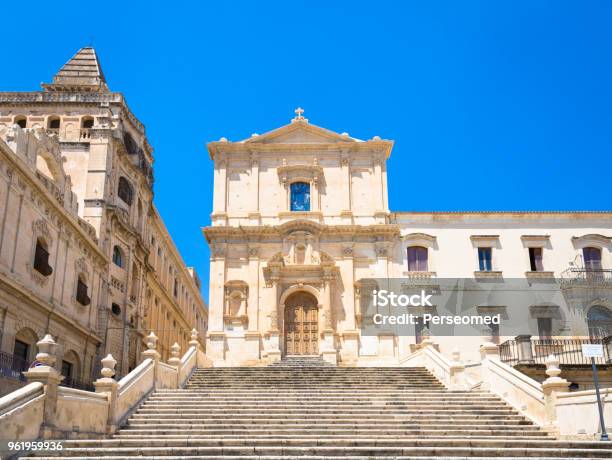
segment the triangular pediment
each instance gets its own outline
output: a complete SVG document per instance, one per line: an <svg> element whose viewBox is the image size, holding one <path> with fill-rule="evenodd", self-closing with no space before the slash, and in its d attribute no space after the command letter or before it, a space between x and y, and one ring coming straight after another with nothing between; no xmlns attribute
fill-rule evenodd
<svg viewBox="0 0 612 460"><path fill-rule="evenodd" d="M355 142L359 141L345 134L340 134L318 126L310 124L305 121L295 121L287 125L261 135L254 136L243 142L248 143L279 144L301 144L324 143Z"/></svg>

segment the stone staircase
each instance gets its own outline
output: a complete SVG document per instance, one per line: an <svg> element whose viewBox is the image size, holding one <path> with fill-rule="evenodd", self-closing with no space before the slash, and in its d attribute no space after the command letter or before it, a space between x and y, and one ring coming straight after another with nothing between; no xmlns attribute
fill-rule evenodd
<svg viewBox="0 0 612 460"><path fill-rule="evenodd" d="M593 441L559 441L531 423L494 395L483 391L449 391L424 368L337 368L315 359L295 358L266 367L197 369L185 389L155 391L129 419L127 424L108 440L66 440L62 452L37 454L74 459L123 459L135 457L142 459L227 459L334 458L357 459L394 458L398 459L535 458L539 459L566 458L612 458L612 444Z"/></svg>

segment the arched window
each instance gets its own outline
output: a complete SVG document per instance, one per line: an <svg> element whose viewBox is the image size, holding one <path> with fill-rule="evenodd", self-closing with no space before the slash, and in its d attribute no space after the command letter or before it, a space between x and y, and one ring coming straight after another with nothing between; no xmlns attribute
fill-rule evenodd
<svg viewBox="0 0 612 460"><path fill-rule="evenodd" d="M290 211L310 211L310 184L303 182L295 182L290 185L291 200L290 198Z"/></svg>
<svg viewBox="0 0 612 460"><path fill-rule="evenodd" d="M601 261L601 250L596 247L584 247L583 250L584 265L586 270L601 270L602 266Z"/></svg>
<svg viewBox="0 0 612 460"><path fill-rule="evenodd" d="M34 259L33 268L41 274L45 276L49 276L52 274L53 270L49 263L49 256L48 247L46 243L42 238L38 238L36 244Z"/></svg>
<svg viewBox="0 0 612 460"><path fill-rule="evenodd" d="M612 336L612 311L604 306L597 305L590 308L587 315L589 333L591 337L599 338L603 338Z"/></svg>
<svg viewBox="0 0 612 460"><path fill-rule="evenodd" d="M59 130L60 126L60 118L56 116L53 116L48 118L47 124L47 128L53 130Z"/></svg>
<svg viewBox="0 0 612 460"><path fill-rule="evenodd" d="M415 272L428 272L428 249L424 247L418 246L413 246L407 248L408 254L408 271Z"/></svg>
<svg viewBox="0 0 612 460"><path fill-rule="evenodd" d="M128 153L131 154L137 154L138 152L138 146L130 134L126 132L123 137L124 141L124 144Z"/></svg>
<svg viewBox="0 0 612 460"><path fill-rule="evenodd" d="M125 177L120 177L119 180L118 191L118 195L126 204L131 205L133 198L133 191L131 185Z"/></svg>
<svg viewBox="0 0 612 460"><path fill-rule="evenodd" d="M16 333L14 344L12 362L10 365L11 370L17 373L28 370L30 364L35 358L37 347L36 345L38 338L35 332L28 328L23 328Z"/></svg>
<svg viewBox="0 0 612 460"><path fill-rule="evenodd" d="M119 246L114 245L112 259L114 264L119 267L123 268L123 254Z"/></svg>
<svg viewBox="0 0 612 460"><path fill-rule="evenodd" d="M25 116L16 116L14 119L14 124L16 124L21 128L26 128L27 122L27 120Z"/></svg>

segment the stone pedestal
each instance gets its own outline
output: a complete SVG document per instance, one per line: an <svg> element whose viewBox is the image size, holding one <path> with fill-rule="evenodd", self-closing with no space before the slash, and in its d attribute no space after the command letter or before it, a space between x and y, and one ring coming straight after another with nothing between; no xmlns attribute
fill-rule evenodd
<svg viewBox="0 0 612 460"><path fill-rule="evenodd" d="M330 329L325 329L322 334L321 351L321 355L324 360L331 363L335 365L337 364L337 352L334 346L334 331Z"/></svg>
<svg viewBox="0 0 612 460"><path fill-rule="evenodd" d="M518 351L519 364L534 364L534 360L530 335L520 335L515 338L517 343Z"/></svg>
<svg viewBox="0 0 612 460"><path fill-rule="evenodd" d="M546 425L549 431L555 432L558 428L558 423L556 409L557 394L563 392L569 392L569 381L559 377L561 371L559 367L559 358L551 354L546 360L546 373L549 377L542 382L542 390L544 394Z"/></svg>
<svg viewBox="0 0 612 460"><path fill-rule="evenodd" d="M273 330L268 332L268 349L267 353L269 362L274 362L280 360L282 356L280 348L280 332L277 330Z"/></svg>
<svg viewBox="0 0 612 460"><path fill-rule="evenodd" d="M36 359L40 365L36 366L23 373L29 383L38 382L43 383L45 395L43 421L41 428L40 437L43 439L52 439L59 435L56 428L56 410L58 395L58 388L59 384L64 378L54 367L56 360L57 345L51 335L47 334L44 338L37 342L38 352Z"/></svg>

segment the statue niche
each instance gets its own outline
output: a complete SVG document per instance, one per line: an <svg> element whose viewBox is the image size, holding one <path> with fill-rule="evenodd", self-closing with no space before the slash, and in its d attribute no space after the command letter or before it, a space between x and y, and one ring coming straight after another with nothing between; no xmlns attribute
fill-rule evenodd
<svg viewBox="0 0 612 460"><path fill-rule="evenodd" d="M226 330L239 331L248 329L248 317L247 313L248 299L248 285L245 281L239 280L232 280L225 283L224 308L224 322Z"/></svg>

